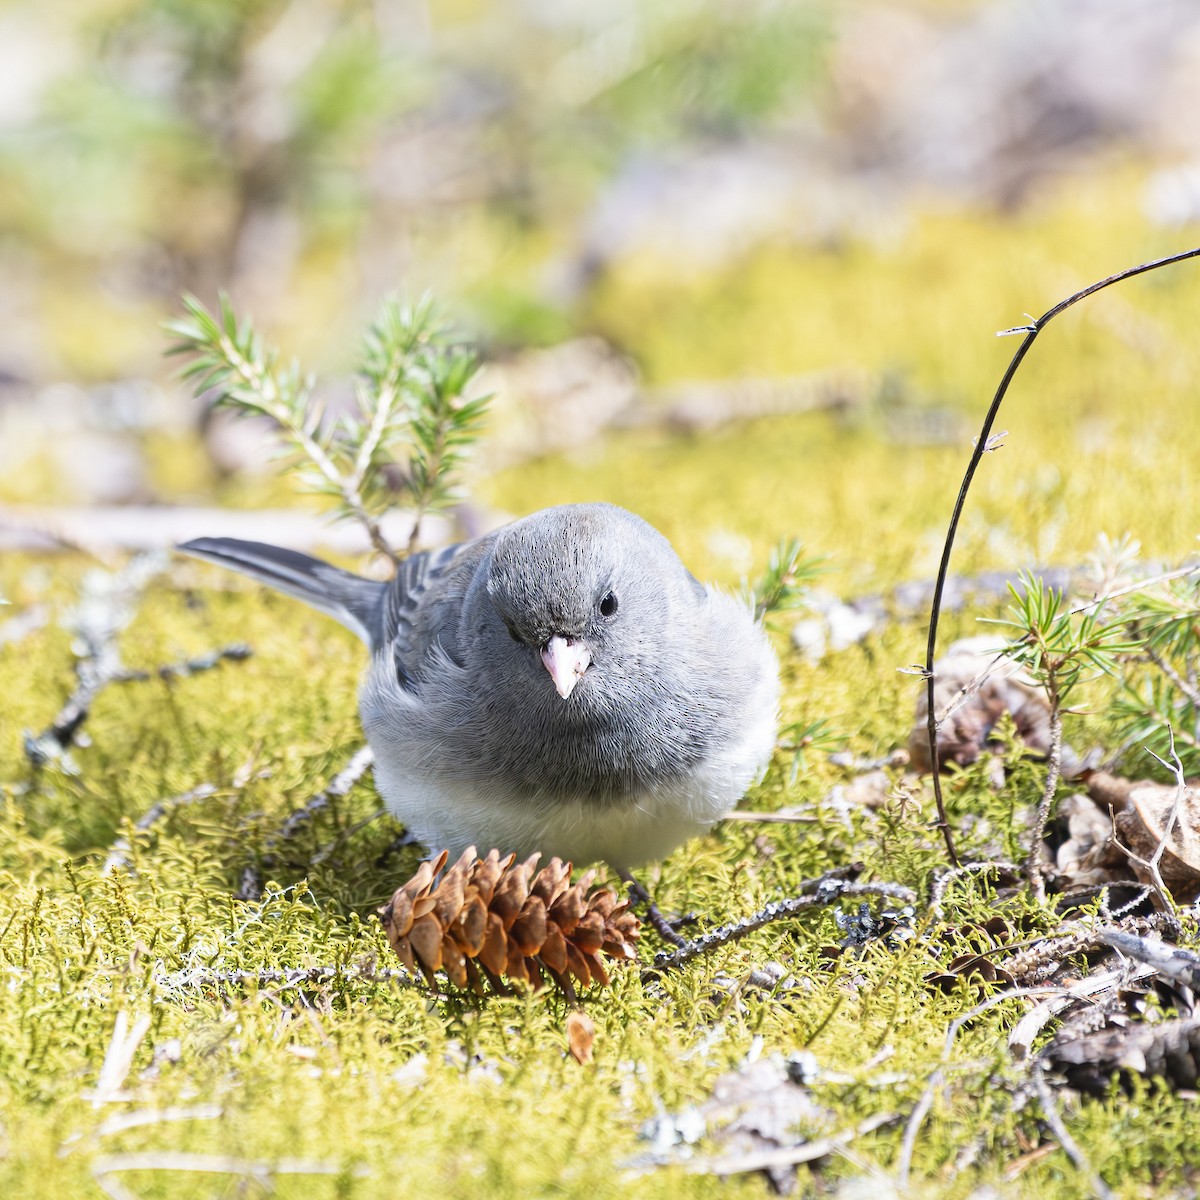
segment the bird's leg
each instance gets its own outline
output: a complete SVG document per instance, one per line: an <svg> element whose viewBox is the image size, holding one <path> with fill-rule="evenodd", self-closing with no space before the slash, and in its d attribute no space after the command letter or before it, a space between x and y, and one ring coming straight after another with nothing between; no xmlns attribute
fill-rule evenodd
<svg viewBox="0 0 1200 1200"><path fill-rule="evenodd" d="M676 932L672 925L661 912L648 891L635 877L626 870L617 868L617 873L628 886L630 901L644 907L646 920L664 941L677 947L683 947L688 944L686 939Z"/></svg>

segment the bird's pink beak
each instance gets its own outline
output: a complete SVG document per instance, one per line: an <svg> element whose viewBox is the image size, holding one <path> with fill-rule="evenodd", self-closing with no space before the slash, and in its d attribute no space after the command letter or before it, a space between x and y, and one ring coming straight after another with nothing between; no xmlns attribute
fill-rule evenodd
<svg viewBox="0 0 1200 1200"><path fill-rule="evenodd" d="M554 635L541 651L542 662L552 679L561 698L567 699L591 662L591 653L586 643L580 640Z"/></svg>

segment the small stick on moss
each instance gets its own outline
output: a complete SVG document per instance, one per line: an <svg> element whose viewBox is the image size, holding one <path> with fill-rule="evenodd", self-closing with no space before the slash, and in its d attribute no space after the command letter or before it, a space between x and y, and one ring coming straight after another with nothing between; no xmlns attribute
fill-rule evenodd
<svg viewBox="0 0 1200 1200"><path fill-rule="evenodd" d="M374 764L373 752L369 746L362 746L356 750L346 765L338 772L325 789L313 796L299 809L292 812L281 826L275 840L279 842L293 839L305 825L334 801L345 797Z"/></svg>
<svg viewBox="0 0 1200 1200"><path fill-rule="evenodd" d="M902 1192L908 1186L913 1154L919 1133L938 1093L946 1084L950 1057L958 1034L962 1028L984 1012L1005 1001L1027 997L1060 995L1069 990L1061 987L1031 987L1013 989L990 997L958 1017L948 1026L939 1063L929 1077L925 1087L907 1122L896 1172L896 1184Z"/></svg>
<svg viewBox="0 0 1200 1200"><path fill-rule="evenodd" d="M792 1145L785 1145L756 1150L747 1153L711 1158L703 1158L691 1161L685 1167L686 1173L722 1177L797 1166L823 1158L842 1149L860 1137L899 1120L901 1115L892 1111L872 1115L854 1127L820 1138Z"/></svg>
<svg viewBox="0 0 1200 1200"><path fill-rule="evenodd" d="M91 1164L92 1175L97 1186L112 1200L133 1200L133 1195L114 1176L125 1171L160 1172L165 1171L235 1175L254 1182L267 1192L273 1191L273 1178L282 1175L311 1175L368 1178L372 1173L363 1165L348 1168L342 1163L332 1162L328 1163L288 1158L258 1161L204 1153L159 1150L116 1154L97 1157Z"/></svg>
<svg viewBox="0 0 1200 1200"><path fill-rule="evenodd" d="M800 895L769 904L758 912L737 922L733 922L689 941L678 950L658 954L643 974L643 979L649 979L663 972L673 970L698 957L737 940L773 922L790 919L813 908L830 904L844 897L877 896L914 904L917 898L914 889L896 883L857 883L839 876L838 872L831 872L827 875L802 883ZM857 868L839 868L840 872L853 871Z"/></svg>
<svg viewBox="0 0 1200 1200"><path fill-rule="evenodd" d="M98 695L111 683L132 681L150 677L147 673L130 670L121 660L118 638L133 618L144 590L165 567L166 558L161 552L137 555L118 571L94 570L85 575L78 600L61 623L72 633L77 659L75 666L77 685L50 725L41 734L25 733L24 748L27 759L37 768L55 760L69 773L79 772L68 754Z"/></svg>
<svg viewBox="0 0 1200 1200"><path fill-rule="evenodd" d="M127 669L115 676L112 682L138 682L158 678L166 681L188 677L214 669L224 661L243 661L253 655L253 649L247 643L234 643L201 655L160 666L151 670Z"/></svg>
<svg viewBox="0 0 1200 1200"><path fill-rule="evenodd" d="M941 916L946 893L953 882L966 877L979 874L1008 872L1015 876L1020 874L1020 869L1017 864L1005 861L984 861L965 864L963 866L943 869L935 876L930 895L930 909L935 916Z"/></svg>
<svg viewBox="0 0 1200 1200"><path fill-rule="evenodd" d="M335 801L344 798L374 764L373 752L368 745L357 749L349 761L322 791L310 798L304 805L290 813L273 835L269 838L257 866L246 866L237 894L239 899L253 899L261 892L261 879L279 866L283 846L297 837L302 830ZM314 861L327 857L333 847L327 847ZM375 820L380 813L375 813L369 820Z"/></svg>
<svg viewBox="0 0 1200 1200"><path fill-rule="evenodd" d="M1185 984L1193 990L1200 990L1200 955L1159 939L1153 941L1121 928L1102 927L1096 930L1097 939L1123 954L1148 965L1156 972Z"/></svg>
<svg viewBox="0 0 1200 1200"><path fill-rule="evenodd" d="M1049 725L1049 739L1047 753L1047 769L1042 792L1030 834L1029 849L1024 868L1024 873L1036 898L1040 900L1045 900L1045 887L1043 866L1041 860L1042 847L1051 809L1061 774L1062 742L1062 722L1059 698L1053 691L1050 698Z"/></svg>
<svg viewBox="0 0 1200 1200"><path fill-rule="evenodd" d="M170 681L213 669L225 661L240 661L252 656L253 650L245 643L237 643L196 657L150 670L127 668L115 660L98 670L80 669L81 681L47 728L39 734L26 733L24 744L26 756L36 767L67 755L89 714L96 699L108 685L147 681L155 678Z"/></svg>
<svg viewBox="0 0 1200 1200"><path fill-rule="evenodd" d="M165 816L179 808L215 795L218 789L213 784L203 783L185 793L158 801L139 818L134 827L137 832L146 832ZM119 869L130 867L129 852L132 844L126 836L121 836L113 843L102 870L102 875L108 875Z"/></svg>
<svg viewBox="0 0 1200 1200"><path fill-rule="evenodd" d="M630 872L622 870L617 873L627 886L630 902L643 908L646 920L664 942L682 948L688 945L687 940L679 934L658 907L649 891Z"/></svg>
<svg viewBox="0 0 1200 1200"><path fill-rule="evenodd" d="M1051 1020L1070 1006L1080 1001L1095 1002L1095 998L1113 990L1124 987L1153 974L1153 968L1147 967L1131 970L1123 963L1120 967L1103 969L1086 976L1070 986L1067 990L1038 1004L1022 1017L1010 1030L1007 1041L1008 1047L1015 1060L1020 1062L1029 1058L1034 1040Z"/></svg>
<svg viewBox="0 0 1200 1200"><path fill-rule="evenodd" d="M938 625L954 542L971 483L984 454L993 448L991 434L999 410L1018 369L1041 331L1057 316L1085 298L1116 283L1162 267L1200 256L1200 246L1177 254L1150 261L1117 273L1095 283L1061 301L1028 325L1002 331L1004 335L1026 334L1010 362L995 393L975 442L954 506L944 542L931 605L924 672L927 690L927 737L938 820L951 866L958 866L958 861L941 786L935 696L934 662L936 657Z"/></svg>
<svg viewBox="0 0 1200 1200"><path fill-rule="evenodd" d="M358 966L322 965L304 968L267 968L259 970L213 970L201 967L156 975L154 979L156 986L168 992L184 990L246 985L291 987L326 984L338 980L395 984L428 992L428 984L401 968L379 968L370 963Z"/></svg>
<svg viewBox="0 0 1200 1200"><path fill-rule="evenodd" d="M1032 1072L1033 1085L1041 1106L1044 1120L1078 1171L1087 1178L1091 1194L1101 1200L1112 1200L1114 1194L1092 1167L1087 1157L1068 1131L1062 1119L1052 1092L1044 1077L1041 1063L1034 1061Z"/></svg>

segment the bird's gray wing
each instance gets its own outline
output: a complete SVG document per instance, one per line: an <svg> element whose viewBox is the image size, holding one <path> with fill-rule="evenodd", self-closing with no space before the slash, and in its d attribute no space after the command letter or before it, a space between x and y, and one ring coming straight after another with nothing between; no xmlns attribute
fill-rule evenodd
<svg viewBox="0 0 1200 1200"><path fill-rule="evenodd" d="M381 645L390 647L399 683L408 690L417 690L429 651L437 644L454 661L461 665L460 638L463 604L481 562L486 556L494 539L494 534L473 541L413 555L399 564L396 575L388 585L382 608Z"/></svg>
<svg viewBox="0 0 1200 1200"><path fill-rule="evenodd" d="M244 574L267 586L300 600L336 619L374 649L381 644L384 619L385 596L390 585L366 579L299 552L267 544L230 538L198 538L177 547L184 553Z"/></svg>

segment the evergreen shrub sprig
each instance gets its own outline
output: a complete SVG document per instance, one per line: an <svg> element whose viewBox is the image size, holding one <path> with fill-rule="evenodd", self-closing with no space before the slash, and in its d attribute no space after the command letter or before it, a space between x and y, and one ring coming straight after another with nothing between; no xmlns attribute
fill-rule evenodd
<svg viewBox="0 0 1200 1200"><path fill-rule="evenodd" d="M297 472L304 485L333 499L337 518L358 520L376 550L393 558L397 555L382 533L381 519L395 501L396 481L414 514L408 552L417 546L423 516L444 506L453 498L464 459L479 435L490 398L468 393L479 363L462 334L443 319L428 295L412 305L389 296L364 337L359 353L355 411L331 420L313 395L314 377L293 360L287 365L244 317L240 321L228 296L222 294L215 314L193 295L184 296L185 316L167 323L167 331L176 339L168 353L190 356L183 372L198 394L215 390L215 405L246 415L264 415L276 423L290 455L289 467Z"/></svg>

